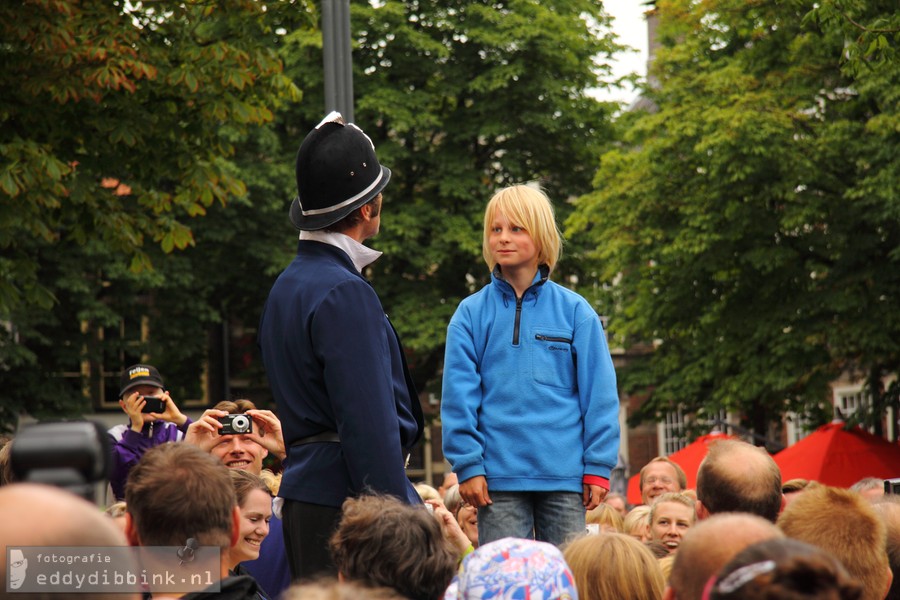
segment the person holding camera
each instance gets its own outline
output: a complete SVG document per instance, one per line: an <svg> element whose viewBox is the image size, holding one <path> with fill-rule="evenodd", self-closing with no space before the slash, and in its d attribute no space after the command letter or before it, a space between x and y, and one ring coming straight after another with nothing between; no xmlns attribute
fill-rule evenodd
<svg viewBox="0 0 900 600"><path fill-rule="evenodd" d="M252 401L245 398L233 401L222 401L204 412L198 420L190 425L186 431L185 441L197 446L219 458L229 468L245 470L258 476L262 471L262 462L270 453L282 461L287 455L280 421L276 415L270 411L257 409Z"/></svg>
<svg viewBox="0 0 900 600"><path fill-rule="evenodd" d="M184 442L196 446L217 458L229 469L245 471L275 484L268 485L273 496L278 493L278 477L263 467L263 460L270 454L283 461L286 457L285 444L279 419L272 411L258 409L250 399L239 399L232 401L222 401L204 412L199 419L187 428ZM280 515L272 514L269 532L260 545L259 559L243 561L242 566L257 582L270 598L277 598L291 584L291 577L287 559Z"/></svg>
<svg viewBox="0 0 900 600"><path fill-rule="evenodd" d="M112 451L110 485L116 500L124 500L126 480L131 469L148 449L164 443L183 439L191 420L181 412L165 388L162 377L155 367L145 364L135 364L122 371L118 404L129 418L130 423L116 426L108 430Z"/></svg>

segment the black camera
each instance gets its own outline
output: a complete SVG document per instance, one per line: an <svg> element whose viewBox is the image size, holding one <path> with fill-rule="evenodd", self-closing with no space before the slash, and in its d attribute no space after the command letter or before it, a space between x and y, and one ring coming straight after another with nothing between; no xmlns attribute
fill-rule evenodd
<svg viewBox="0 0 900 600"><path fill-rule="evenodd" d="M146 403L141 410L142 413L161 413L165 412L165 402L163 398L154 396L141 396Z"/></svg>
<svg viewBox="0 0 900 600"><path fill-rule="evenodd" d="M250 416L245 414L231 414L218 418L218 421L224 425L219 431L219 435L247 434L252 432L252 420Z"/></svg>
<svg viewBox="0 0 900 600"><path fill-rule="evenodd" d="M884 494L900 494L900 478L893 478L889 479L884 479Z"/></svg>
<svg viewBox="0 0 900 600"><path fill-rule="evenodd" d="M99 423L90 421L72 421L68 422L44 422L23 427L11 443L10 465L17 480L54 485L71 491L91 501L99 501L105 488L110 466L110 451L108 437L105 427Z"/></svg>

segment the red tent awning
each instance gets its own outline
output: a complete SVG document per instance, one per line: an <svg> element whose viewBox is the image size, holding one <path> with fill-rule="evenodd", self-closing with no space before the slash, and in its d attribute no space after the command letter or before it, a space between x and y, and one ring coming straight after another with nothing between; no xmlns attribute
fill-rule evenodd
<svg viewBox="0 0 900 600"><path fill-rule="evenodd" d="M889 478L900 477L900 446L857 427L845 430L842 422L836 422L819 427L816 431L775 455L774 459L782 471L782 481L798 478L813 480L836 487L848 487L866 477Z"/></svg>
<svg viewBox="0 0 900 600"><path fill-rule="evenodd" d="M694 488L696 484L697 469L708 452L708 445L715 440L733 438L735 437L722 433L714 432L699 437L686 447L671 454L667 457L680 466L685 471L688 489ZM640 484L640 473L636 473L629 479L627 495L628 503L636 505L642 503Z"/></svg>

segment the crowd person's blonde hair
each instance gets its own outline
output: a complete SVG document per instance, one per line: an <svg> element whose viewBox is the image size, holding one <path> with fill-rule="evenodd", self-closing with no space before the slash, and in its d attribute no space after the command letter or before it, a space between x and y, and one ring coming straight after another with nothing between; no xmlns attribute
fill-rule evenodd
<svg viewBox="0 0 900 600"><path fill-rule="evenodd" d="M127 510L127 506L125 501L118 501L106 507L104 511L106 515L113 518L117 518L122 517L126 514Z"/></svg>
<svg viewBox="0 0 900 600"><path fill-rule="evenodd" d="M459 484L454 484L446 491L442 500L446 508L456 517L463 502L462 498L459 493Z"/></svg>
<svg viewBox="0 0 900 600"><path fill-rule="evenodd" d="M259 476L265 483L269 491L273 497L277 497L282 479L283 473L281 472L277 473L277 474L270 470L263 468L260 473Z"/></svg>
<svg viewBox="0 0 900 600"><path fill-rule="evenodd" d="M443 505L443 500L437 490L433 487L423 482L421 482L414 485L414 487L419 496L423 501L428 500L439 500Z"/></svg>
<svg viewBox="0 0 900 600"><path fill-rule="evenodd" d="M624 533L632 536L636 536L640 527L641 538L649 535L650 511L650 507L646 505L640 505L634 507L628 512L623 521L623 527Z"/></svg>
<svg viewBox="0 0 900 600"><path fill-rule="evenodd" d="M561 256L562 238L555 220L554 210L548 196L540 189L526 185L514 185L502 189L495 193L488 203L484 217L483 246L483 258L491 271L495 268L496 262L490 249L489 238L493 221L498 213L505 215L511 223L525 229L534 241L538 256L538 264L546 264L552 271Z"/></svg>
<svg viewBox="0 0 900 600"><path fill-rule="evenodd" d="M676 503L692 509L692 523L696 521L696 517L695 502L693 498L681 492L668 492L659 496L654 500L650 510L650 523L652 526L658 506L663 503Z"/></svg>
<svg viewBox="0 0 900 600"><path fill-rule="evenodd" d="M676 560L676 554L669 553L665 556L658 559L658 564L661 570L665 581L669 581L673 569L675 558Z"/></svg>
<svg viewBox="0 0 900 600"><path fill-rule="evenodd" d="M16 480L12 468L11 461L12 439L8 437L4 436L0 439L0 486L12 483Z"/></svg>
<svg viewBox="0 0 900 600"><path fill-rule="evenodd" d="M606 526L614 528L616 532L621 533L625 532L623 519L616 509L609 505L601 502L598 506L586 513L586 524L596 524L602 526Z"/></svg>
<svg viewBox="0 0 900 600"><path fill-rule="evenodd" d="M630 600L659 600L663 596L665 580L658 562L649 549L631 536L616 533L583 536L567 545L564 551L564 557L573 573L579 598L583 600L603 600L609 598L626 598Z"/></svg>

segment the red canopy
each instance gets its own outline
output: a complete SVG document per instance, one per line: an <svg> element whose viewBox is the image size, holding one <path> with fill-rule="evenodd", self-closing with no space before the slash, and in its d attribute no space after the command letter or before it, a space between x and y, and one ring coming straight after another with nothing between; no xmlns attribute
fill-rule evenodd
<svg viewBox="0 0 900 600"><path fill-rule="evenodd" d="M866 477L889 478L900 477L900 446L857 427L845 430L842 422L836 422L819 427L816 431L775 455L774 460L781 469L783 481L798 478L813 480L836 487L848 487Z"/></svg>
<svg viewBox="0 0 900 600"><path fill-rule="evenodd" d="M709 443L719 439L726 439L735 437L722 433L714 432L699 437L684 448L671 454L667 457L680 466L686 472L688 490L696 486L696 476L700 464L707 454ZM637 505L642 503L640 484L640 473L636 473L629 480L627 495L627 501L631 504Z"/></svg>

